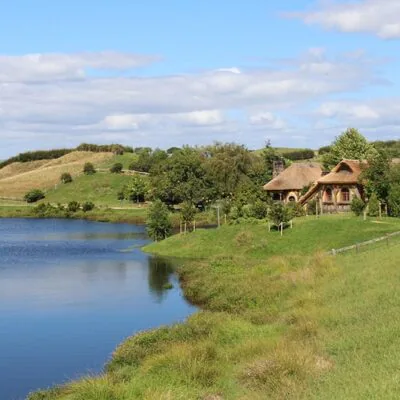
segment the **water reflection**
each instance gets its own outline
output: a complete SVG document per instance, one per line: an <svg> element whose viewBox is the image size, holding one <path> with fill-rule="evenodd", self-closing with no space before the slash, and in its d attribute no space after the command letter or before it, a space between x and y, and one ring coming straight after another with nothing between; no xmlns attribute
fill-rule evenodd
<svg viewBox="0 0 400 400"><path fill-rule="evenodd" d="M0 399L12 400L24 398L28 391L60 383L88 372L98 373L118 343L135 332L182 320L195 310L182 296L173 267L167 260L151 257L141 251L139 247L148 241L143 227L78 221L22 220L0 220ZM169 282L173 283L173 290L166 290L164 286Z"/></svg>
<svg viewBox="0 0 400 400"><path fill-rule="evenodd" d="M160 257L154 257L149 259L148 278L148 282L150 290L154 294L158 301L162 301L163 297L169 289L166 289L166 284L171 283L170 281L174 273L174 268L172 262Z"/></svg>

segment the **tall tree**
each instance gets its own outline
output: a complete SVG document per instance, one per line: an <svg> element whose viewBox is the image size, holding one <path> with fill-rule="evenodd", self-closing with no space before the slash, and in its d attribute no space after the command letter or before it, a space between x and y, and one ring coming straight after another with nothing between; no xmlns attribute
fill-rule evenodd
<svg viewBox="0 0 400 400"><path fill-rule="evenodd" d="M337 165L341 160L346 159L362 160L369 159L375 156L377 152L373 145L369 143L365 137L355 128L349 128L334 140L329 151L323 155L323 163L326 168L330 169Z"/></svg>

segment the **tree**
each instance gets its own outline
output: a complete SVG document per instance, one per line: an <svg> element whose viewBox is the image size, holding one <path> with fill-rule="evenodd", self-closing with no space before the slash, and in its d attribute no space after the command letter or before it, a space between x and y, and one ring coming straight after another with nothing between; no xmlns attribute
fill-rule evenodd
<svg viewBox="0 0 400 400"><path fill-rule="evenodd" d="M368 160L368 167L364 170L360 176L360 180L364 187L366 191L368 197L371 197L374 192L378 199L378 200L386 202L389 194L391 183L391 163L387 153L383 151L380 151L375 154L376 155Z"/></svg>
<svg viewBox="0 0 400 400"><path fill-rule="evenodd" d="M389 214L393 217L400 217L400 183L396 183L391 186L388 198Z"/></svg>
<svg viewBox="0 0 400 400"><path fill-rule="evenodd" d="M188 202L184 202L182 205L181 210L181 217L183 222L186 223L192 223L193 220L196 213L196 210L192 203Z"/></svg>
<svg viewBox="0 0 400 400"><path fill-rule="evenodd" d="M331 169L344 159L364 160L369 159L375 155L376 155L376 150L356 128L349 128L334 140L329 151L323 155L323 163L326 168Z"/></svg>
<svg viewBox="0 0 400 400"><path fill-rule="evenodd" d="M125 198L130 201L139 203L140 202L144 202L148 191L148 186L147 179L140 175L136 173L132 178L130 182L125 189Z"/></svg>
<svg viewBox="0 0 400 400"><path fill-rule="evenodd" d="M84 174L88 175L92 175L96 173L96 172L95 168L93 164L89 162L88 162L84 164L84 166L83 170Z"/></svg>
<svg viewBox="0 0 400 400"><path fill-rule="evenodd" d="M25 194L24 199L27 203L33 203L45 198L45 196L44 192L39 189L35 189L31 190Z"/></svg>
<svg viewBox="0 0 400 400"><path fill-rule="evenodd" d="M264 164L265 172L265 183L269 181L273 178L274 166L274 162L280 161L284 163L285 165L285 161L283 157L277 153L277 151L271 146L271 142L268 140L266 143L264 148L262 152L262 156Z"/></svg>
<svg viewBox="0 0 400 400"><path fill-rule="evenodd" d="M174 153L162 163L158 164L157 167L152 169L151 174L151 187L153 197L161 200L165 203L170 205L177 204L187 201L195 205L201 205L209 201L212 189L213 189L207 177L200 153L195 149L185 147L180 151Z"/></svg>
<svg viewBox="0 0 400 400"><path fill-rule="evenodd" d="M64 184L72 182L72 177L70 173L62 173L60 177L60 181Z"/></svg>
<svg viewBox="0 0 400 400"><path fill-rule="evenodd" d="M274 225L278 226L282 223L285 224L291 220L291 217L289 208L285 206L282 202L276 202L271 205L271 206L269 210L268 216L270 220Z"/></svg>
<svg viewBox="0 0 400 400"><path fill-rule="evenodd" d="M111 174L112 173L116 173L118 174L122 172L123 167L122 163L115 163L115 165L114 163L110 169Z"/></svg>
<svg viewBox="0 0 400 400"><path fill-rule="evenodd" d="M159 200L157 200L150 206L147 221L147 231L149 235L152 239L156 241L162 240L171 235L172 226L167 206Z"/></svg>
<svg viewBox="0 0 400 400"><path fill-rule="evenodd" d="M376 193L372 193L369 199L368 204L368 215L372 217L376 217L379 216L380 210L380 204Z"/></svg>
<svg viewBox="0 0 400 400"><path fill-rule="evenodd" d="M360 198L358 197L354 197L351 203L351 211L357 216L361 216L363 213L365 209L366 205L364 201Z"/></svg>

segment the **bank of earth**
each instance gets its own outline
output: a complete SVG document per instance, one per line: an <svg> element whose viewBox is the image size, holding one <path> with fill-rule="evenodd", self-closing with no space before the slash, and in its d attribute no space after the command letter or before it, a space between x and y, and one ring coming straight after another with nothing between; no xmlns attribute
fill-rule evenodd
<svg viewBox="0 0 400 400"><path fill-rule="evenodd" d="M101 376L88 378L46 391L32 394L29 399L86 400L171 399L328 399L397 398L399 389L397 354L400 350L400 321L397 317L400 307L399 279L400 237L336 257L326 255L327 250L353 244L400 230L400 219L364 220L353 217L326 216L319 219L312 217L296 219L292 230L285 230L283 237L276 231L268 232L267 225L229 225L213 230L201 230L185 235L176 235L162 242L149 245L144 250L163 256L179 257L177 267L186 297L202 306L202 310L183 323L141 333L128 339L117 348Z"/></svg>

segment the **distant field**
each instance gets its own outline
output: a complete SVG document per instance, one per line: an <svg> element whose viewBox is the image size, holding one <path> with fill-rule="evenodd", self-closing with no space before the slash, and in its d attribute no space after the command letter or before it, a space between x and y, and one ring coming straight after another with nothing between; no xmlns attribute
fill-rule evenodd
<svg viewBox="0 0 400 400"><path fill-rule="evenodd" d="M0 198L23 198L26 192L34 188L45 190L49 190L59 183L60 175L64 172L68 172L75 177L81 174L85 163L90 162L96 166L100 165L113 158L111 153L74 152L54 160L47 160L24 163L14 163L0 170Z"/></svg>
<svg viewBox="0 0 400 400"><path fill-rule="evenodd" d="M123 169L128 169L130 164L134 161L136 161L138 157L136 154L132 153L125 153L122 155L116 155L106 160L97 167L104 169L108 169L112 167L115 163L120 163L123 165Z"/></svg>
<svg viewBox="0 0 400 400"><path fill-rule="evenodd" d="M285 154L290 152L306 150L305 148L297 148L279 147L274 147L275 150L282 155L286 155ZM264 149L258 149L253 151L255 152L253 153L260 154L262 153ZM317 153L317 151L314 152Z"/></svg>

